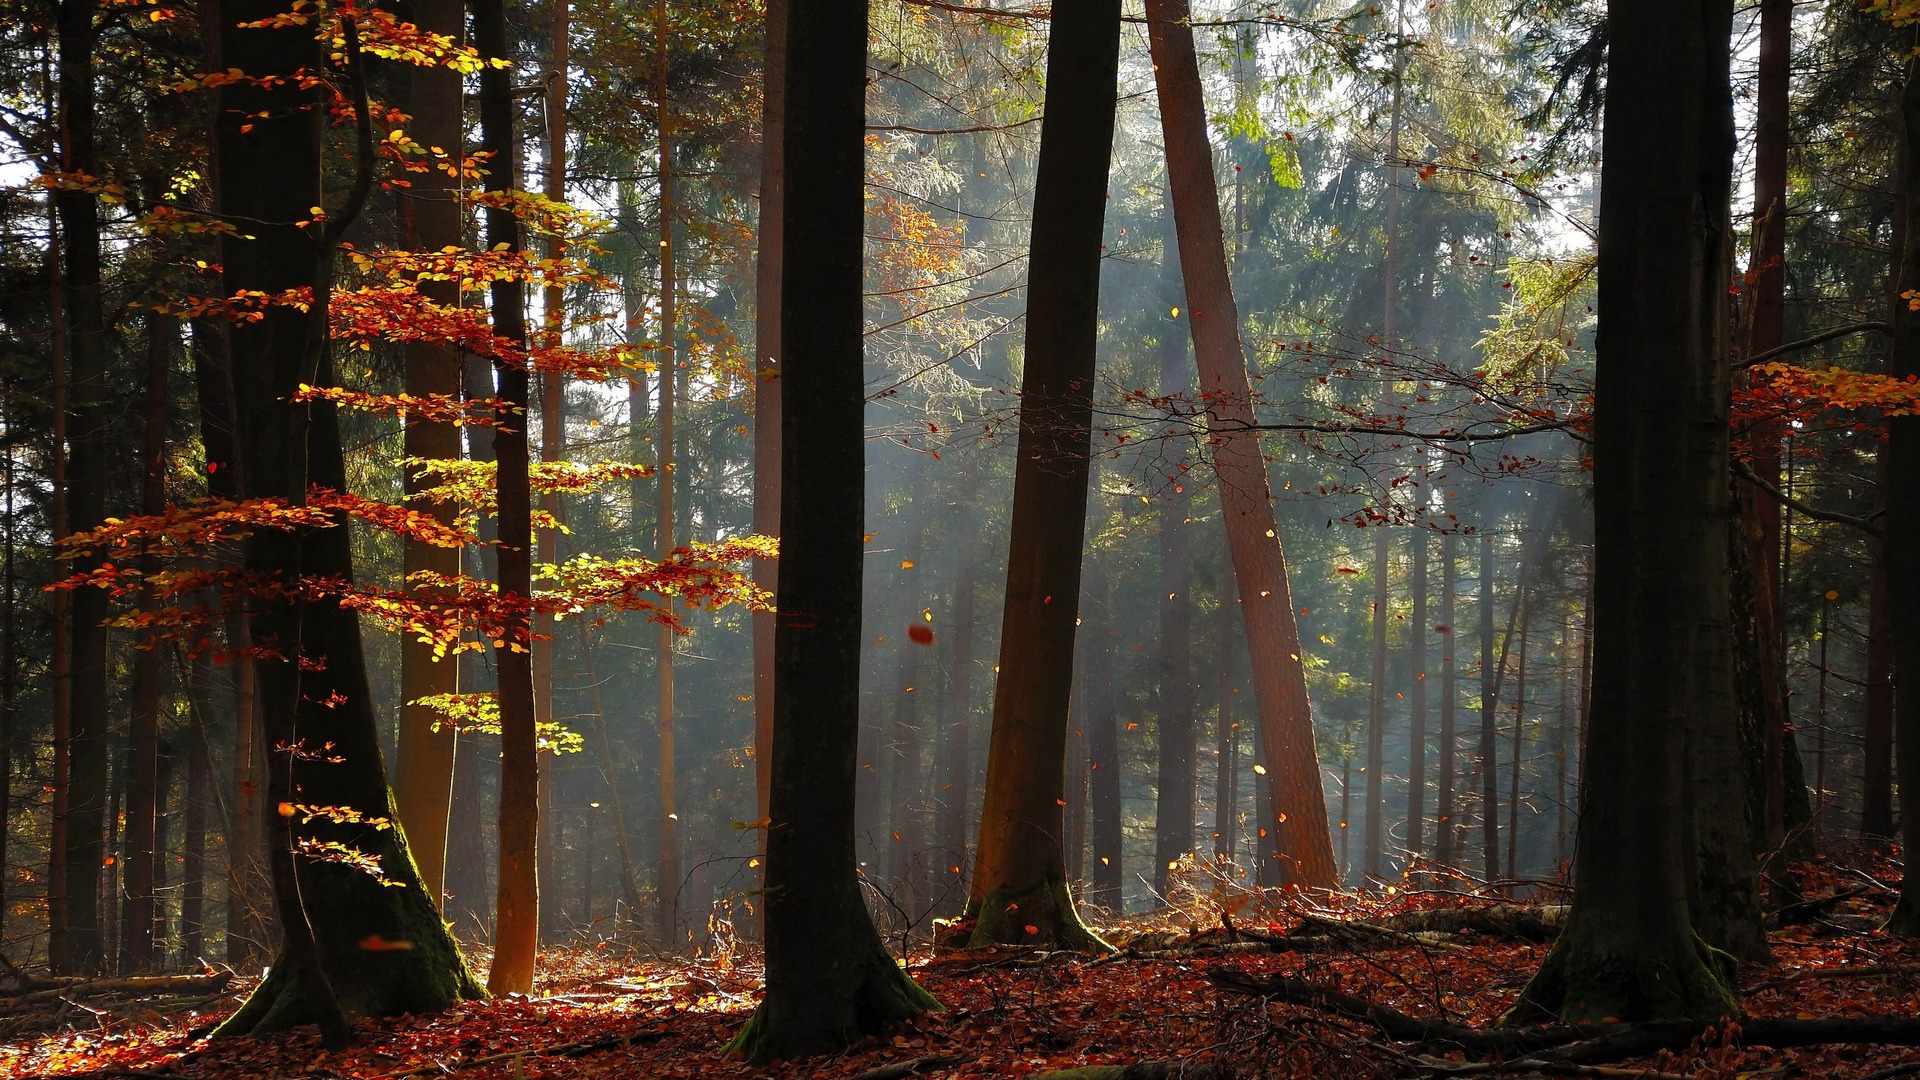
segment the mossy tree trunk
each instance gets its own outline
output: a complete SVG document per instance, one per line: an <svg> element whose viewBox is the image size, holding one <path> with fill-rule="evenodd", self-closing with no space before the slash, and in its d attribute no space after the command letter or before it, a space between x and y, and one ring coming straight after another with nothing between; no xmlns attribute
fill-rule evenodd
<svg viewBox="0 0 1920 1080"><path fill-rule="evenodd" d="M1035 187L1021 409L1002 633L979 846L967 911L974 920L973 944L1043 943L1072 948L1104 948L1075 912L1065 877L1063 772L1084 542L1107 180L1116 108L1120 13L1119 0L1076 0L1056 6L1049 35L1047 92ZM1187 785L1191 792L1191 726L1181 735L1188 743Z"/></svg>
<svg viewBox="0 0 1920 1080"><path fill-rule="evenodd" d="M853 830L858 719L865 514L862 288L866 3L790 0L786 98L809 106L787 112L781 133L787 171L783 199L782 393L784 414L808 418L782 430L782 521L807 525L786 530L778 570L774 703L765 877L766 992L763 1002L727 1051L759 1062L831 1052L937 1005L887 954L860 895Z"/></svg>
<svg viewBox="0 0 1920 1080"><path fill-rule="evenodd" d="M270 974L219 1031L224 1034L266 1033L320 1020L332 1042L344 1037L339 1013L377 1016L436 1011L480 992L419 878L400 828L384 825L394 817L355 613L327 600L292 602L268 594L254 599L253 645L270 657L257 665L268 766L273 881L284 937ZM292 405L286 399L299 383L332 384L324 312L337 225L301 227L321 201L319 148L326 100L286 78L278 85L239 83L222 89L218 139L221 213L248 223L247 234L222 239L226 288L268 293L311 285L316 298L313 314L271 306L261 320L232 326L232 354L249 360L232 368L240 449L250 494L303 501L310 484L345 489L345 472L334 409L323 403ZM238 0L222 7L222 52L228 63L259 78L319 68L321 55L311 28L243 29L238 23L269 18L283 9L277 0ZM353 577L348 528L260 530L246 541L246 569L265 580L290 585L307 576ZM378 862L379 876L339 860L295 856L296 844L329 846ZM346 823L302 812L301 807L332 808ZM335 208L335 223L351 220L355 207Z"/></svg>
<svg viewBox="0 0 1920 1080"><path fill-rule="evenodd" d="M1727 483L1729 376L1725 350L1726 266L1733 132L1726 43L1731 29L1731 0L1693 0L1679 7L1642 0L1618 0L1610 6L1609 90L1606 105L1599 245L1599 355L1594 426L1595 642L1591 713L1571 920L1515 1008L1518 1015L1556 1014L1570 1021L1719 1016L1737 1007L1689 919L1697 836L1688 795L1698 763L1709 753L1735 757L1728 574L1732 503Z"/></svg>

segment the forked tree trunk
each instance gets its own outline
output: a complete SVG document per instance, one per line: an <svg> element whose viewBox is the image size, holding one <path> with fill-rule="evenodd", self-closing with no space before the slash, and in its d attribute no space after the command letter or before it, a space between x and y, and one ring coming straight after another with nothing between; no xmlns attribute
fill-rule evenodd
<svg viewBox="0 0 1920 1080"><path fill-rule="evenodd" d="M1062 778L1085 532L1106 191L1117 96L1120 8L1119 0L1085 0L1055 9L1049 35L1047 95L1036 178L1020 423L999 663L978 854L968 907L975 944L1049 944L1067 948L1105 948L1078 918L1064 875Z"/></svg>
<svg viewBox="0 0 1920 1080"><path fill-rule="evenodd" d="M459 660L435 656L433 646L404 633L399 641L401 696L396 752L395 800L423 880L436 904L444 903L449 821L455 765L456 732L441 714L417 701L459 691ZM461 74L440 66L406 67L409 132L418 144L447 151L446 163L458 163L463 142ZM405 244L416 251L438 251L460 244L462 211L451 175L436 160L426 171L410 175L412 185L397 196ZM460 393L461 359L451 342L415 341L405 346L405 386L407 394L453 399ZM460 458L460 430L453 425L409 418L403 433L405 455L411 459L450 460ZM459 575L461 550L407 539L402 546L405 573L431 573L451 580ZM460 39L466 27L463 0L416 0L409 17L423 30ZM461 300L454 282L422 280L416 286L425 299L452 308ZM421 502L412 507L450 525L455 507L450 503ZM408 468L403 489L410 501L430 484L416 468Z"/></svg>
<svg viewBox="0 0 1920 1080"><path fill-rule="evenodd" d="M1737 1009L1732 993L1708 964L1690 918L1689 742L1731 760L1734 729L1727 577L1731 500L1727 483L1729 380L1725 349L1726 247L1734 140L1727 49L1732 19L1731 0L1693 0L1681 6L1618 0L1609 9L1609 83L1605 109L1599 249L1600 360L1596 386L1593 448L1596 581L1593 704L1570 920L1516 1007L1521 1015L1556 1014L1570 1021L1721 1016Z"/></svg>
<svg viewBox="0 0 1920 1080"><path fill-rule="evenodd" d="M498 876L495 897L494 953L487 988L493 994L531 992L539 932L539 774L535 692L531 660L530 615L523 606L503 609L495 659L501 746ZM493 418L498 544L495 583L503 605L522 604L531 597L532 530L529 467L530 373L522 359L497 355L492 361L500 405ZM481 73L480 106L483 147L491 153L485 185L488 192L506 192L515 188L519 156L511 76L505 69L488 66ZM524 349L528 341L523 281L495 279L490 288L492 334L512 347ZM510 53L504 0L473 0L474 43L485 58L504 58ZM522 247L522 230L517 216L505 206L489 206L485 216L488 249L518 252Z"/></svg>
<svg viewBox="0 0 1920 1080"><path fill-rule="evenodd" d="M1213 445L1214 463L1252 665L1268 779L1274 804L1272 818L1262 823L1276 835L1284 883L1331 888L1336 876L1298 632L1265 464L1253 425L1252 393L1227 266L1207 119L1186 0L1150 0L1146 11L1192 335Z"/></svg>
<svg viewBox="0 0 1920 1080"><path fill-rule="evenodd" d="M862 272L864 220L864 123L867 17L865 3L790 0L786 97L810 106L787 113L781 134L788 173L783 220L782 412L809 418L805 431L789 425L782 436L782 521L808 524L785 533L778 569L775 710L766 871L766 994L755 1014L726 1050L758 1062L831 1052L936 1005L886 953L861 897L853 838L865 521Z"/></svg>
<svg viewBox="0 0 1920 1080"><path fill-rule="evenodd" d="M258 599L251 643L285 657L258 665L266 744L273 749L266 796L277 808L271 854L275 896L283 927L280 954L247 1003L218 1029L221 1034L255 1034L320 1021L329 1043L350 1037L337 1012L377 1016L436 1011L479 991L416 873L402 828L377 828L369 819L394 817L355 613L327 599L293 603L269 595ZM345 472L334 409L323 403L291 406L286 400L298 384L332 385L325 319L333 244L353 208L338 209L320 244L299 225L319 202L321 98L288 76L320 67L321 55L310 27L241 28L239 22L269 19L282 9L272 0L237 0L222 7L225 61L263 80L223 87L219 145L220 212L249 224L249 236L228 235L221 242L227 289L269 293L311 285L317 302L313 313L271 306L260 321L232 326L233 354L250 360L232 370L241 451L249 492L303 502L310 484L345 489ZM248 571L290 587L305 576L352 578L350 535L343 527L255 531L245 543ZM377 862L382 877L340 862L296 856L294 844L337 844ZM347 810L360 819L342 823L300 812L300 805Z"/></svg>

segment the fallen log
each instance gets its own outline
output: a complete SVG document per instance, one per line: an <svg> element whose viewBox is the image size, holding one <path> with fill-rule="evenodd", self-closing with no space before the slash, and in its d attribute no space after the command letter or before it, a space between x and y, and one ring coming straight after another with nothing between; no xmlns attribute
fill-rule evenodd
<svg viewBox="0 0 1920 1080"><path fill-rule="evenodd" d="M1051 1071L1035 1075L1032 1080L1232 1080L1249 1074L1244 1070L1185 1060L1142 1062L1118 1066L1091 1066Z"/></svg>
<svg viewBox="0 0 1920 1080"><path fill-rule="evenodd" d="M1325 1009L1351 1019L1371 1022L1394 1040L1504 1056L1528 1056L1572 1064L1593 1065L1647 1056L1666 1050L1682 1050L1723 1022L1718 1020L1681 1020L1599 1025L1553 1025L1504 1029L1480 1029L1417 1018L1378 1004L1282 975L1263 979L1232 969L1215 967L1208 972L1208 981L1221 990ZM1859 1018L1792 1019L1744 1018L1733 1022L1728 1034L1742 1044L1782 1048L1834 1044L1920 1045L1920 1020L1887 1016Z"/></svg>
<svg viewBox="0 0 1920 1080"><path fill-rule="evenodd" d="M1557 937L1564 925L1569 909L1567 905L1489 905L1485 906L1435 908L1398 913L1378 920L1379 925L1387 929L1410 933L1457 933L1472 932L1488 936L1534 941L1546 941Z"/></svg>
<svg viewBox="0 0 1920 1080"><path fill-rule="evenodd" d="M35 980L36 985L43 981L54 984L0 1001L0 1009L70 997L115 994L138 996L211 993L223 990L234 977L231 970L192 975L141 976L115 978L71 980Z"/></svg>
<svg viewBox="0 0 1920 1080"><path fill-rule="evenodd" d="M971 1060L971 1055L961 1054L946 1055L931 1055L876 1067L854 1075L850 1080L899 1080L933 1070L952 1067Z"/></svg>

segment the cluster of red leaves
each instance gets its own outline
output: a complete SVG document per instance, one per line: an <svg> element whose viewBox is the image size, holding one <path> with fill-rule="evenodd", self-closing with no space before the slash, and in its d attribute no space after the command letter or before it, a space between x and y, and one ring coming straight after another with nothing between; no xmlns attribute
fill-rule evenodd
<svg viewBox="0 0 1920 1080"><path fill-rule="evenodd" d="M1466 935L1450 948L1392 947L1342 955L1196 951L1171 958L1104 959L1014 949L960 952L913 962L914 974L946 1007L896 1032L858 1044L839 1057L757 1067L720 1059L719 1050L752 1010L760 982L758 965L725 946L688 961L623 958L606 946L544 953L539 998L470 1003L442 1015L359 1023L354 1047L327 1054L312 1031L267 1039L208 1040L203 1032L244 993L167 1016L146 1006L127 1016L88 1017L87 1029L0 1044L0 1076L123 1075L138 1068L202 1080L260 1076L398 1077L452 1074L482 1080L528 1077L847 1078L889 1063L937 1059L922 1075L983 1080L1085 1065L1180 1059L1228 1063L1282 1077L1389 1077L1411 1075L1374 1030L1315 1011L1216 992L1204 977L1213 964L1304 978L1417 1015L1485 1025L1510 1007L1547 946ZM1920 1008L1920 949L1860 927L1886 912L1890 866L1884 858L1863 868L1816 864L1799 870L1801 888L1812 897L1873 885L1820 923L1775 934L1776 965L1742 970L1747 1006L1754 1016L1914 1015ZM1786 1051L1742 1045L1730 1028L1688 1051L1630 1064L1712 1080L1767 1074L1841 1080L1914 1058L1911 1050L1871 1046L1836 1046ZM1488 903L1448 881L1384 899L1341 898L1337 913L1363 920L1405 909ZM1299 921L1269 895L1253 908L1282 934ZM1137 922L1115 934L1141 933Z"/></svg>

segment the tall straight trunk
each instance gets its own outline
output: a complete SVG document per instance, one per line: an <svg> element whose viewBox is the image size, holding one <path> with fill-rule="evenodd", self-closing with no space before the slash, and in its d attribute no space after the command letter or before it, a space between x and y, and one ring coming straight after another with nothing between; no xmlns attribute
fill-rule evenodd
<svg viewBox="0 0 1920 1080"><path fill-rule="evenodd" d="M1609 74L1604 120L1598 274L1600 325L1594 421L1595 659L1591 728L1570 920L1515 1008L1523 1016L1549 1012L1570 1021L1722 1016L1739 1007L1703 951L1688 900L1697 843L1689 798L1702 749L1735 760L1728 573L1732 502L1727 481L1730 394L1725 320L1733 129L1727 46L1732 24L1732 0L1691 0L1683 5L1617 0L1609 8Z"/></svg>
<svg viewBox="0 0 1920 1080"><path fill-rule="evenodd" d="M467 823L463 828L451 828L448 834L444 893L469 939L491 935L497 861L490 856L485 827L485 774L499 757L491 738L456 731L453 788L450 798L449 821ZM482 517L477 526L478 545L461 550L462 573L473 578L498 579L498 527L494 518ZM494 368L487 358L469 352L462 357L462 394L469 402L497 397ZM458 685L464 693L493 692L497 686L497 670L480 653L466 652L459 659ZM464 449L468 461L495 463L492 432L479 424L465 427Z"/></svg>
<svg viewBox="0 0 1920 1080"><path fill-rule="evenodd" d="M1570 747L1575 736L1569 694L1569 652L1572 647L1570 626L1563 626L1560 643L1557 650L1558 716L1555 744L1555 829L1553 874L1558 875L1565 864L1569 800L1568 780Z"/></svg>
<svg viewBox="0 0 1920 1080"><path fill-rule="evenodd" d="M1253 421L1251 388L1227 265L1207 119L1186 0L1150 0L1146 11L1191 330L1208 418L1225 525L1245 625L1274 812L1265 825L1276 834L1285 882L1318 887L1333 886L1336 877L1298 632L1268 478Z"/></svg>
<svg viewBox="0 0 1920 1080"><path fill-rule="evenodd" d="M74 590L69 603L68 705L71 725L64 882L67 930L64 970L85 974L102 970L107 958L102 942L105 925L100 904L109 750L108 742L107 597L103 589ZM73 532L87 531L104 523L110 472L108 434L113 420L107 400L108 338L102 299L102 255L97 194L76 186L57 188L53 196L60 220L66 342L71 362L66 487L67 526ZM100 175L95 144L95 70L98 0L75 0L59 4L57 21L61 167L64 172ZM70 572L85 573L100 565L97 555L72 560Z"/></svg>
<svg viewBox="0 0 1920 1080"><path fill-rule="evenodd" d="M1055 9L1049 35L1047 95L1035 187L1021 411L1000 653L978 855L967 912L974 920L973 944L1051 944L1069 948L1104 947L1078 918L1066 883L1063 856L1062 780L1086 520L1106 191L1116 106L1120 18L1119 0L1087 0Z"/></svg>
<svg viewBox="0 0 1920 1080"><path fill-rule="evenodd" d="M1754 177L1755 208L1748 291L1750 309L1745 354L1751 356L1772 350L1784 343L1785 256L1792 0L1761 0L1755 108ZM1761 733L1763 740L1762 851L1781 850L1785 837L1783 752L1790 724L1786 672L1780 503L1751 484L1739 484L1740 528L1754 589L1753 622L1757 642ZM1778 487L1781 470L1784 421L1762 418L1748 433L1750 467L1761 480Z"/></svg>
<svg viewBox="0 0 1920 1080"><path fill-rule="evenodd" d="M1084 675L1090 698L1085 722L1088 742L1089 801L1092 887L1087 900L1116 912L1124 911L1123 832L1124 826L1121 796L1121 771L1112 651L1114 631L1107 573L1102 564L1096 561L1091 569L1087 593L1089 613L1095 621L1085 659Z"/></svg>
<svg viewBox="0 0 1920 1080"><path fill-rule="evenodd" d="M53 595L51 607L52 764L47 883L49 966L56 972L71 972L73 951L67 879L67 861L71 833L70 807L72 731L71 592L62 589ZM57 200L49 199L47 256L50 284L49 294L52 419L49 446L51 539L56 545L69 535L67 448L69 393L69 334L65 318L65 275L62 263Z"/></svg>
<svg viewBox="0 0 1920 1080"><path fill-rule="evenodd" d="M539 933L539 757L529 613L520 606L503 612L495 660L501 744L498 877L495 898L494 953L488 976L488 991L496 995L531 992ZM524 361L510 355L493 358L494 376L500 403L494 417L493 446L496 480L496 517L499 536L495 583L501 600L508 605L530 598L533 548L529 470L530 373ZM519 151L511 75L504 69L488 66L482 70L479 101L483 147L491 154L485 187L490 192L513 191L518 175ZM490 288L492 335L517 349L528 343L523 281L495 279ZM510 52L504 0L473 0L474 42L485 58L505 58ZM524 244L518 216L504 206L490 206L485 215L488 249L518 252Z"/></svg>
<svg viewBox="0 0 1920 1080"><path fill-rule="evenodd" d="M211 796L212 765L208 742L202 721L211 674L211 662L203 655L189 661L185 691L190 715L190 733L185 786L181 896L181 969L188 969L203 957L205 937L206 855L209 800Z"/></svg>
<svg viewBox="0 0 1920 1080"><path fill-rule="evenodd" d="M942 900L935 913L944 916L956 915L964 906L964 885L969 875L968 834L972 819L974 717L972 708L973 656L977 546L963 539L956 545L951 624L942 639L948 643L944 652L949 688L941 731L941 771L937 782L938 806L936 825L940 863L935 875L943 884L934 891Z"/></svg>
<svg viewBox="0 0 1920 1080"><path fill-rule="evenodd" d="M781 416L780 403L781 247L784 161L779 133L784 120L787 0L767 0L765 7L766 38L764 51L762 132L755 284L755 347L752 532L760 536L779 536ZM775 614L769 610L752 613L756 781L758 820L766 820L770 780L773 703ZM753 571L755 583L770 592L777 582L775 560L755 559Z"/></svg>
<svg viewBox="0 0 1920 1080"><path fill-rule="evenodd" d="M865 540L862 252L864 240L864 123L867 23L866 3L791 0L787 26L791 49L784 83L787 100L809 103L785 116L781 132L788 171L783 219L782 412L808 418L805 430L789 425L782 435L782 521L808 524L785 532L778 569L775 710L766 866L766 990L764 1000L726 1051L759 1062L835 1051L936 1005L887 954L864 906L853 834Z"/></svg>
<svg viewBox="0 0 1920 1080"><path fill-rule="evenodd" d="M1067 879L1076 887L1086 880L1085 872L1089 785L1087 744L1085 732L1088 693L1083 680L1076 685L1077 692L1069 716L1069 737L1064 776L1066 806L1066 825L1065 842Z"/></svg>
<svg viewBox="0 0 1920 1080"><path fill-rule="evenodd" d="M1370 685L1366 756L1364 862L1364 876L1368 881L1380 879L1382 872L1384 791L1383 787L1387 678L1388 581L1391 541L1384 523L1373 526L1373 580Z"/></svg>
<svg viewBox="0 0 1920 1080"><path fill-rule="evenodd" d="M1442 577L1439 625L1443 629L1441 675L1441 721L1438 741L1435 856L1441 866L1452 866L1457 857L1453 841L1454 833L1457 732L1456 726L1457 690L1456 644L1459 637L1455 623L1457 584L1456 537L1449 532L1441 538Z"/></svg>
<svg viewBox="0 0 1920 1080"><path fill-rule="evenodd" d="M1410 714L1406 843L1410 855L1417 856L1425 850L1427 759L1428 747L1427 648L1430 629L1428 607L1429 563L1432 539L1424 530L1415 530L1411 588L1409 707Z"/></svg>
<svg viewBox="0 0 1920 1080"><path fill-rule="evenodd" d="M329 1045L351 1039L341 1013L374 1016L431 1012L480 993L414 868L402 828L381 828L368 819L394 817L355 612L327 598L293 603L269 593L255 598L252 644L286 658L258 663L264 744L272 749L266 800L294 811L275 815L269 865L282 929L280 949L268 975L218 1033L255 1034L318 1021ZM276 0L236 0L222 6L221 49L225 61L262 79L220 88L219 212L249 223L248 234L221 238L226 288L270 293L310 286L315 302L311 312L271 306L259 321L231 326L232 354L249 360L233 367L238 441L249 493L303 503L311 484L344 490L346 473L335 411L325 403L288 404L296 386L333 384L326 321L334 246L367 189L360 185L317 237L300 227L320 200L320 139L325 100L290 76L323 63L309 27L248 27L279 12ZM245 542L247 571L289 590L307 578L353 580L352 540L346 527L256 530ZM381 877L336 861L306 858L297 852L314 845L340 844L378 863ZM352 810L355 819L343 822L297 812L297 805ZM356 38L348 27L349 78L361 85ZM370 136L363 135L357 156L370 169ZM407 942L408 948L368 948L371 941Z"/></svg>
<svg viewBox="0 0 1920 1080"><path fill-rule="evenodd" d="M162 799L159 764L162 699L162 654L158 648L137 648L134 660L127 809L126 884L120 967L124 974L149 970L159 961L155 940L159 878L164 850L157 833ZM166 509L168 375L177 325L171 317L155 313L146 319L146 382L143 421L141 513L160 516ZM139 566L145 575L157 574L161 567L157 555L144 555ZM151 591L143 587L139 603L143 611L152 607Z"/></svg>
<svg viewBox="0 0 1920 1080"><path fill-rule="evenodd" d="M657 351L660 392L658 438L658 549L660 559L666 560L675 543L674 498L675 437L674 428L678 360L677 333L672 143L668 77L668 0L656 0L656 98L659 147L658 167L660 238L660 331ZM659 936L671 951L680 939L679 894L682 876L678 834L675 735L674 630L662 624L657 631L657 654L659 761Z"/></svg>
<svg viewBox="0 0 1920 1080"><path fill-rule="evenodd" d="M10 452L0 456L0 484L4 484L4 522L0 524L0 680L0 869L11 868L8 823L13 820L12 781L16 724L17 606L17 577L15 529L15 455ZM6 923L11 891L6 885L10 874L0 873L0 941L6 940ZM8 381L0 392L0 401L11 415L15 405L12 383Z"/></svg>
<svg viewBox="0 0 1920 1080"><path fill-rule="evenodd" d="M1893 668L1895 674L1920 672L1920 418L1907 416L1890 418L1886 447L1887 511L1882 527L1882 543L1890 613ZM1904 228L1894 249L1891 323L1894 329L1890 373L1897 378L1920 376L1920 312L1914 312L1903 295L1920 287L1920 167L1920 66L1909 52L1900 100L1899 166ZM1895 786L1901 794L1901 849L1920 852L1920 805L1909 802L1910 793L1920 793L1920 694L1896 693L1894 698ZM1920 873L1910 866L1903 876L1899 902L1887 925L1888 931L1905 935L1920 933ZM1906 36L1920 38L1920 30Z"/></svg>
<svg viewBox="0 0 1920 1080"><path fill-rule="evenodd" d="M545 196L555 204L567 201L570 0L555 0L551 29L551 62L546 93L546 140ZM559 933L561 908L556 857L559 846L552 833L557 824L552 808L554 754L543 751L539 756L539 803L540 807L539 870L541 878L557 886L541 904L540 924L543 937ZM540 459L544 464L565 461L565 373L548 368L540 375L541 419ZM532 648L536 726L541 730L551 730L554 722L554 642L550 624L534 637ZM563 345L565 336L565 287L550 284L543 290L543 344L552 349ZM556 528L537 532L537 558L542 565L555 565L559 560ZM563 500L555 489L542 493L541 508L563 527L566 519ZM548 238L547 257L557 263L568 254L565 239L557 233Z"/></svg>
<svg viewBox="0 0 1920 1080"><path fill-rule="evenodd" d="M436 904L444 904L449 826L457 737L453 726L420 699L459 692L459 659L437 657L431 644L402 633L399 644L401 696L394 777L395 800L424 883ZM459 162L464 139L461 74L442 66L409 66L405 68L407 110L411 115L410 133L417 144L446 150L447 162ZM410 176L412 186L397 194L405 245L417 251L439 251L462 244L462 210L453 178L436 160L430 169ZM404 387L410 395L451 399L460 394L461 362L458 350L449 342L422 339L405 345ZM409 418L403 433L405 455L412 460L452 460L461 457L461 434L453 424ZM461 550L408 539L403 542L403 564L406 574L429 573L452 580L461 573ZM408 15L422 31L463 38L466 18L463 0L415 0ZM413 502L430 483L417 468L408 468L402 491L415 510L451 525L455 508L449 503ZM426 300L449 308L461 302L456 283L423 279L415 285Z"/></svg>
<svg viewBox="0 0 1920 1080"><path fill-rule="evenodd" d="M613 817L617 850L620 857L622 898L627 918L632 918L640 906L638 877L630 839L619 777L603 706L599 675L587 629L583 625L579 627L580 642L590 693L590 701L603 781L607 790L608 807Z"/></svg>
<svg viewBox="0 0 1920 1080"><path fill-rule="evenodd" d="M1158 516L1159 586L1156 597L1159 609L1159 681L1160 700L1154 872L1156 892L1166 897L1170 872L1181 857L1192 853L1195 810L1195 715L1192 672L1191 557L1189 539L1191 496L1186 489L1187 464L1182 453L1165 481L1171 487ZM1161 393L1173 401L1186 398L1191 390L1186 348L1175 319L1165 323L1159 350ZM1162 271L1178 305L1180 279L1173 226L1169 219Z"/></svg>
<svg viewBox="0 0 1920 1080"><path fill-rule="evenodd" d="M886 882L897 891L896 902L907 912L908 922L917 924L929 900L925 827L924 738L921 703L924 694L922 656L924 647L903 636L894 694L889 783L891 811ZM915 527L903 547L912 563L921 564L925 524ZM902 579L899 595L913 595ZM919 612L909 612L908 620L920 620Z"/></svg>
<svg viewBox="0 0 1920 1080"><path fill-rule="evenodd" d="M1505 865L1509 876L1518 877L1517 860L1518 816L1520 797L1522 754L1525 743L1525 727L1527 711L1526 679L1529 641L1530 613L1523 612L1520 619L1519 634L1519 654L1517 660L1515 692L1515 714L1513 746L1507 804L1508 816Z"/></svg>
<svg viewBox="0 0 1920 1080"><path fill-rule="evenodd" d="M1499 803L1497 757L1498 698L1505 657L1503 646L1498 663L1495 658L1494 608L1496 597L1496 569L1494 539L1491 534L1483 534L1480 541L1479 614L1481 708L1478 754L1481 785L1481 819L1484 878L1490 882L1500 878L1498 823ZM1515 600L1514 613L1518 612L1524 601L1523 595Z"/></svg>
<svg viewBox="0 0 1920 1080"><path fill-rule="evenodd" d="M1892 613L1888 594L1885 546L1879 535L1868 538L1869 558L1869 612L1866 648L1866 719L1865 723L1862 834L1867 837L1892 838L1894 834L1893 768L1894 718ZM1884 520L1887 504L1885 494L1889 486L1885 454L1881 456L1878 471L1876 509Z"/></svg>
<svg viewBox="0 0 1920 1080"><path fill-rule="evenodd" d="M1216 856L1231 859L1238 858L1239 798L1239 728L1233 698L1237 690L1233 684L1233 663L1236 643L1231 609L1223 596L1216 629L1216 688L1218 703L1216 719L1217 763L1215 790L1216 813L1214 835Z"/></svg>

